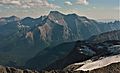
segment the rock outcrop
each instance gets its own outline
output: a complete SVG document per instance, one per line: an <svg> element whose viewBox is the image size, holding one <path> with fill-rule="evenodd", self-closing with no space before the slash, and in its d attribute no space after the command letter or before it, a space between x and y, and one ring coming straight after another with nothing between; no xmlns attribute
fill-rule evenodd
<svg viewBox="0 0 120 73"><path fill-rule="evenodd" d="M17 69L13 67L8 67L0 66L0 73L40 73L38 71L34 71L26 69L27 70Z"/></svg>
<svg viewBox="0 0 120 73"><path fill-rule="evenodd" d="M37 72L39 71L34 71L26 69L27 70L17 69L13 67L8 67L0 66L0 73L120 73L120 63L114 63L112 64L111 64L105 67L93 70L89 71L75 71L76 69L80 67L81 66L76 66L72 65L68 67L67 67L63 70L57 70L45 71L41 71Z"/></svg>

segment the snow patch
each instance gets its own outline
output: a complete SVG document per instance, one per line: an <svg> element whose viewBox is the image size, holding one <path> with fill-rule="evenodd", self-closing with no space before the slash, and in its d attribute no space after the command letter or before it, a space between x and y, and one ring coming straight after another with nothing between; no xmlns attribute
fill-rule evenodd
<svg viewBox="0 0 120 73"><path fill-rule="evenodd" d="M77 63L73 64L76 65L83 65L89 63L93 62L91 61L93 60L86 60L88 61Z"/></svg>
<svg viewBox="0 0 120 73"><path fill-rule="evenodd" d="M79 49L79 50L81 54L90 55L88 56L92 56L97 53L95 53L95 52L88 47L86 46L82 46L84 47Z"/></svg>
<svg viewBox="0 0 120 73"><path fill-rule="evenodd" d="M85 20L85 21L83 22L88 23L90 22Z"/></svg>
<svg viewBox="0 0 120 73"><path fill-rule="evenodd" d="M18 25L18 28L30 28L30 26L24 25Z"/></svg>
<svg viewBox="0 0 120 73"><path fill-rule="evenodd" d="M89 62L85 64L79 68L74 71L77 71L81 70L84 71L89 71L100 68L107 66L113 63L117 63L120 62L120 55L114 55L116 56L112 56L104 58L103 59L92 62ZM74 65L80 65L80 63L76 64ZM81 64L82 64L82 63L81 62Z"/></svg>

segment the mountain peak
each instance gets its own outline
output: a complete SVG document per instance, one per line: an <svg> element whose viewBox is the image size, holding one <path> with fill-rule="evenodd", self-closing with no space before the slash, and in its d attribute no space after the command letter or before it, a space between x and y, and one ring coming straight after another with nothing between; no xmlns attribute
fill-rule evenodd
<svg viewBox="0 0 120 73"><path fill-rule="evenodd" d="M13 21L17 21L21 19L20 18L16 16L11 16L9 17L4 17L0 18L0 20L3 20L9 22Z"/></svg>
<svg viewBox="0 0 120 73"><path fill-rule="evenodd" d="M50 15L52 13L53 14L54 13L58 13L63 14L58 11L50 11Z"/></svg>
<svg viewBox="0 0 120 73"><path fill-rule="evenodd" d="M30 20L34 20L34 18L30 17L26 17L21 20L27 20L25 21Z"/></svg>
<svg viewBox="0 0 120 73"><path fill-rule="evenodd" d="M19 18L17 16L13 15L14 16L10 16L10 18Z"/></svg>
<svg viewBox="0 0 120 73"><path fill-rule="evenodd" d="M73 13L72 14L68 14L68 15L77 16L77 14Z"/></svg>
<svg viewBox="0 0 120 73"><path fill-rule="evenodd" d="M63 24L64 23L64 19L63 19L65 15L61 13L58 11L51 11L48 16L48 20L49 19L59 24Z"/></svg>
<svg viewBox="0 0 120 73"><path fill-rule="evenodd" d="M63 14L58 11L50 11L49 15L47 16L52 16L50 15L54 16L63 15L65 14Z"/></svg>

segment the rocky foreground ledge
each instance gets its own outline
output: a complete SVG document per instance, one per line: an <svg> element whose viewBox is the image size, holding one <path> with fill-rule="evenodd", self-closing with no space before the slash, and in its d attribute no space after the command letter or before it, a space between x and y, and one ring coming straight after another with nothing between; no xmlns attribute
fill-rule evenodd
<svg viewBox="0 0 120 73"><path fill-rule="evenodd" d="M65 68L62 72L62 70L57 70L47 71L43 71L39 72L34 70L35 71L31 70L27 70L29 69L24 70L20 69L17 69L13 67L8 67L0 66L0 73L120 73L120 63L113 63L115 64L111 64L105 67L93 70L89 71L75 71L78 67L79 69L79 66L71 65L70 66Z"/></svg>
<svg viewBox="0 0 120 73"><path fill-rule="evenodd" d="M0 66L0 73L40 73L38 71L34 71L26 69L27 70L17 69L13 67L8 67Z"/></svg>

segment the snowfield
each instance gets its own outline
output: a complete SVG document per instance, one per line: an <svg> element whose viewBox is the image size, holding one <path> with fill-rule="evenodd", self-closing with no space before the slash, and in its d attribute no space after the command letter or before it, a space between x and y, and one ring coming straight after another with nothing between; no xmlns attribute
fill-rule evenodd
<svg viewBox="0 0 120 73"><path fill-rule="evenodd" d="M84 62L80 63L76 63L73 65L77 65L84 64L84 65L74 71L79 71L80 70L84 71L88 71L100 68L104 67L113 63L117 63L120 62L120 55L114 55L116 56L112 56L104 58L103 59L92 62L89 61L89 62L82 63Z"/></svg>

